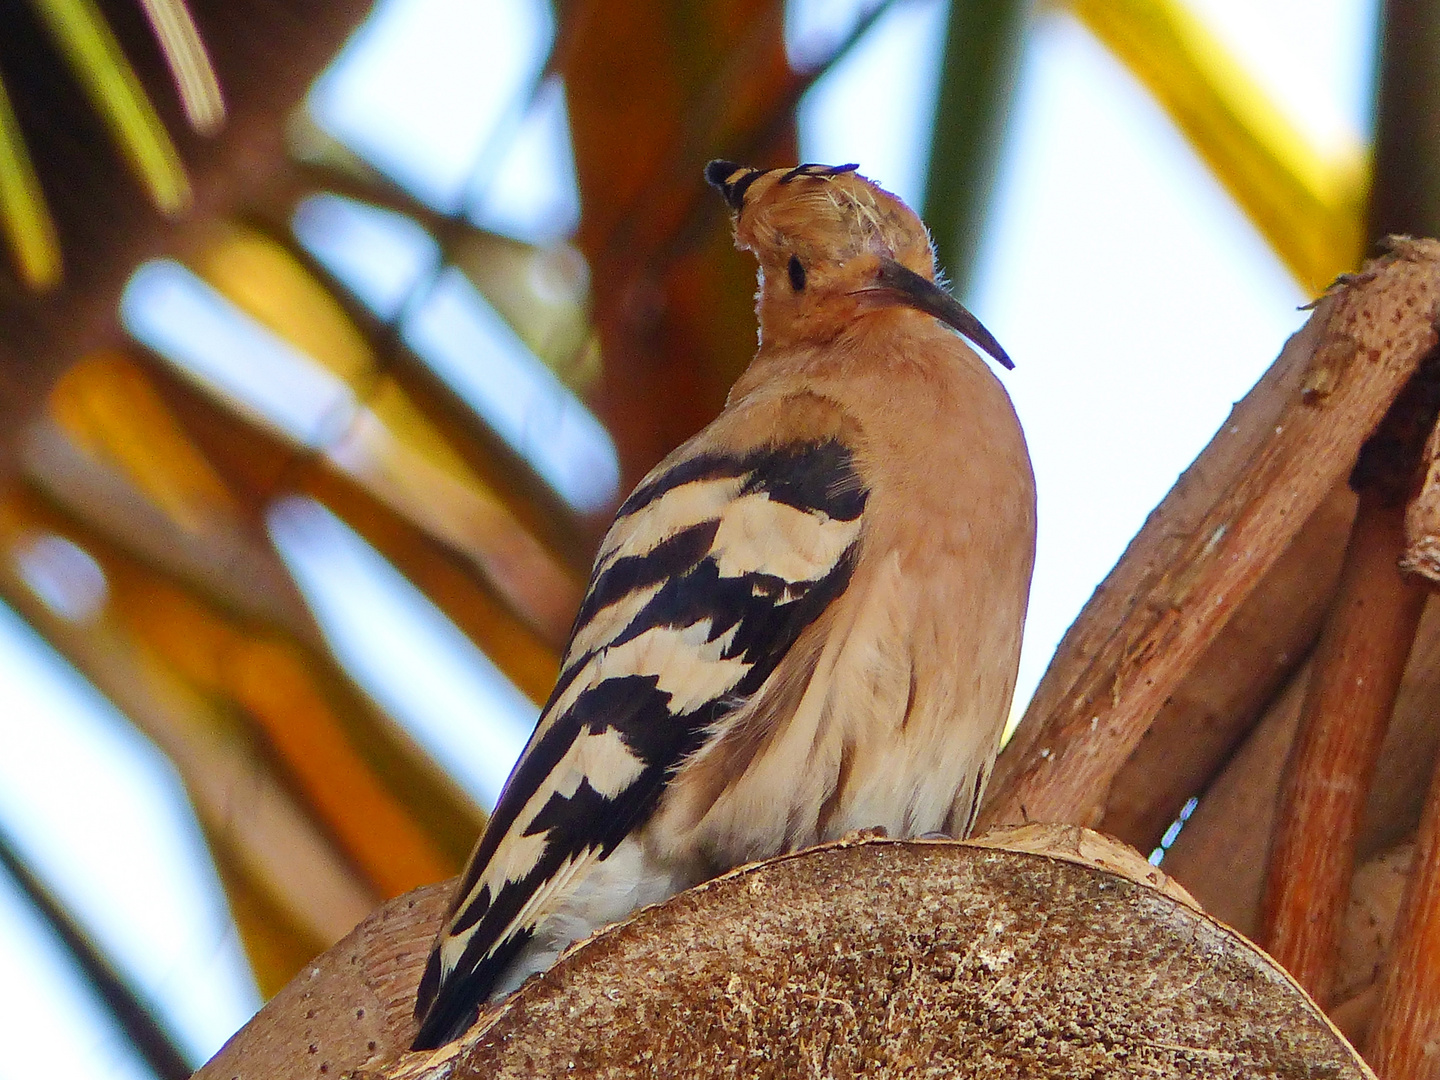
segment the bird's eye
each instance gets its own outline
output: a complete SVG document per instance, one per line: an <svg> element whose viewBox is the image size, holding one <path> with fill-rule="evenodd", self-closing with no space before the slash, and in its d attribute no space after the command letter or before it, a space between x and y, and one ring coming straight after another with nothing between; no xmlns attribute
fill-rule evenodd
<svg viewBox="0 0 1440 1080"><path fill-rule="evenodd" d="M799 292L804 289L806 282L806 270L796 255L791 255L788 265L788 276L794 291Z"/></svg>

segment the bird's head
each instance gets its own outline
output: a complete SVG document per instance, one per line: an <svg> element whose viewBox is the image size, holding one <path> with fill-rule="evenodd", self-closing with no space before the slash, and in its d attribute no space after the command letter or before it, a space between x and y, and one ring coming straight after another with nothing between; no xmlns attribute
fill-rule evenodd
<svg viewBox="0 0 1440 1080"><path fill-rule="evenodd" d="M954 328L1008 368L1013 366L1003 349L977 319L937 283L934 254L926 228L917 215L899 199L857 173L855 165L831 166L808 164L789 169L758 170L719 160L708 163L705 178L719 190L735 215L736 243L756 256L760 266L759 311L762 339L770 344L826 342L864 312L887 307L906 307L929 314Z"/></svg>

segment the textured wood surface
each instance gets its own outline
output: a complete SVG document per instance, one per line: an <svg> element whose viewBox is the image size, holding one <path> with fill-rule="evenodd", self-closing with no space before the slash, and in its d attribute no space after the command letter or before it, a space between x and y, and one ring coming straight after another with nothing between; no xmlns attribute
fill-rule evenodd
<svg viewBox="0 0 1440 1080"><path fill-rule="evenodd" d="M1389 505L1370 492L1362 495L1338 590L1314 656L1279 803L1261 913L1261 942L1324 1007L1330 1005L1339 941L1365 806L1427 593L1423 584L1397 567L1404 545L1404 504Z"/></svg>
<svg viewBox="0 0 1440 1080"><path fill-rule="evenodd" d="M1309 668L1303 668L1269 706L1263 718L1211 784L1164 860L1165 870L1192 891L1209 913L1247 934L1258 934L1258 911L1281 777L1294 734ZM1427 605L1402 681L1367 803L1356 853L1356 863L1365 863L1415 833L1440 736L1440 726L1434 722L1434 703L1440 700L1440 605L1432 599Z"/></svg>
<svg viewBox="0 0 1440 1080"><path fill-rule="evenodd" d="M1177 838L1165 854L1163 866L1195 895L1206 911L1247 935L1258 936L1260 899L1283 770L1295 733L1309 671L1308 664L1292 679L1206 791Z"/></svg>
<svg viewBox="0 0 1440 1080"><path fill-rule="evenodd" d="M1394 926L1392 940L1379 981L1379 999L1366 1044L1366 1057L1387 1080L1431 1080L1440 1075L1440 965L1435 962L1440 952L1440 769L1430 786L1415 845L1408 880Z"/></svg>
<svg viewBox="0 0 1440 1080"><path fill-rule="evenodd" d="M1294 673L1315 642L1340 573L1341 562L1355 512L1356 496L1343 484L1331 492L1155 716L1155 720L1115 776L1099 828L1146 852L1155 848L1190 796L1204 790Z"/></svg>
<svg viewBox="0 0 1440 1080"><path fill-rule="evenodd" d="M483 1035L431 1072L436 1077L825 1076L1137 1076L1368 1075L1358 1059L1287 976L1239 936L1158 890L1099 869L1040 855L951 843L873 841L777 861L721 878L592 941L552 978L534 981L508 1002Z"/></svg>
<svg viewBox="0 0 1440 1080"><path fill-rule="evenodd" d="M1371 1075L1288 976L1244 940L1191 907L1191 901L1137 854L1100 835L1069 827L1034 827L979 843L870 840L834 845L736 871L596 936L513 997L463 1041L434 1055L406 1055L382 1074L389 1078L600 1076L1092 1076Z"/></svg>
<svg viewBox="0 0 1440 1080"><path fill-rule="evenodd" d="M349 934L303 970L193 1076L193 1080L334 1080L365 1067L377 1067L397 1058L414 1036L413 1007L416 984L455 883L453 879L415 890L382 905Z"/></svg>
<svg viewBox="0 0 1440 1080"><path fill-rule="evenodd" d="M1413 864L1415 844L1411 838L1376 856L1358 868L1353 878L1341 941L1334 997L1337 1003L1328 1014L1354 1046L1364 1045L1379 995L1379 981L1393 940L1398 913Z"/></svg>
<svg viewBox="0 0 1440 1080"><path fill-rule="evenodd" d="M1407 506L1405 520L1405 550L1400 564L1402 570L1419 575L1433 583L1440 583L1440 425L1432 430L1423 450L1423 474L1419 490Z"/></svg>

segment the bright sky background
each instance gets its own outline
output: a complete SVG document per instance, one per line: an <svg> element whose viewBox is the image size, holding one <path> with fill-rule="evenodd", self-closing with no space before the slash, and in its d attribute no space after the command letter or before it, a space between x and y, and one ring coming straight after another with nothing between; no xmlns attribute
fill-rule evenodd
<svg viewBox="0 0 1440 1080"><path fill-rule="evenodd" d="M1012 126L970 305L1017 360L1005 378L1027 432L1040 490L1040 547L1020 680L1023 703L1068 624L1162 496L1303 319L1304 296L1162 115L1117 63L1067 15L1041 17L1025 53ZM158 1006L197 1061L209 1056L258 1004L202 839L166 761L8 609L0 611L0 826ZM578 215L559 88L543 88L528 115L511 104L535 72L554 28L545 7L532 0L385 0L311 99L320 122L439 208L464 209L485 226L537 241L563 235ZM414 730L478 798L490 800L535 711L435 609L396 575L373 574L378 556L324 510L298 500L277 509L271 529L356 679ZM800 112L805 160L860 162L864 173L918 203L944 16L943 0L902 0L850 57L815 88ZM604 501L613 449L585 410L496 321L482 299L441 283L407 318L407 337L441 369L459 342L482 363L452 362L451 376L481 411L527 405L495 421L521 452L551 455L536 467L575 506ZM1318 144L1335 147L1366 136L1375 0L1190 0ZM8 1050L0 1078L145 1076L3 873L0 877L0 1041ZM317 371L258 333L173 266L151 265L125 299L131 329L206 381L230 384L242 370L289 371L234 390L270 423L306 438L294 395L263 396L284 378L330 393ZM387 314L437 267L426 237L339 202L311 204L296 223L297 235L366 301ZM792 52L820 54L854 4L806 0L792 4ZM399 678L424 659L425 702Z"/></svg>

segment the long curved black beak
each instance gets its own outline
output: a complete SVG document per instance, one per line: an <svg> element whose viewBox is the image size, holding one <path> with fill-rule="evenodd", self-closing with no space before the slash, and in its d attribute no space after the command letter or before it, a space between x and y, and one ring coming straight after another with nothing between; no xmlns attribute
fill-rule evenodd
<svg viewBox="0 0 1440 1080"><path fill-rule="evenodd" d="M934 317L948 325L982 349L1008 370L1013 370L1014 364L995 338L971 312L940 286L898 262L887 257L881 257L875 290L891 294L900 302Z"/></svg>

